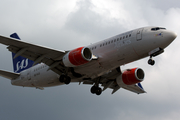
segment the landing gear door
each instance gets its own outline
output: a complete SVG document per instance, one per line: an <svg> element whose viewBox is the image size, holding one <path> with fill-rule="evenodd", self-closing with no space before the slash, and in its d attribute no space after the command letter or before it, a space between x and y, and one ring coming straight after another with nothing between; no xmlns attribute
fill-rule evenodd
<svg viewBox="0 0 180 120"><path fill-rule="evenodd" d="M142 36L143 28L142 29L138 29L137 32L136 37L137 41L142 40Z"/></svg>

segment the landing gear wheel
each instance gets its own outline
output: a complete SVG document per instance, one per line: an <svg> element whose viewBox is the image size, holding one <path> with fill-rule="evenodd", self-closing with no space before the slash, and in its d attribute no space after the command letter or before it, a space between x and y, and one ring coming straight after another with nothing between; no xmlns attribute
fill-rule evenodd
<svg viewBox="0 0 180 120"><path fill-rule="evenodd" d="M153 66L155 63L155 61L151 59L149 59L148 61L148 65L149 64Z"/></svg>
<svg viewBox="0 0 180 120"><path fill-rule="evenodd" d="M96 86L92 86L90 91L91 91L92 94L100 95L102 93L102 89L101 88Z"/></svg>
<svg viewBox="0 0 180 120"><path fill-rule="evenodd" d="M65 83L66 85L70 83L71 82L71 78L70 77L65 75L61 75L59 79L59 80L61 83Z"/></svg>
<svg viewBox="0 0 180 120"><path fill-rule="evenodd" d="M102 90L99 86L96 90L96 95L100 95L102 92Z"/></svg>
<svg viewBox="0 0 180 120"><path fill-rule="evenodd" d="M92 86L90 91L91 91L92 94L95 94L96 92L97 87L96 86Z"/></svg>
<svg viewBox="0 0 180 120"><path fill-rule="evenodd" d="M64 80L64 82L67 86L71 81L71 78L68 76L66 76Z"/></svg>
<svg viewBox="0 0 180 120"><path fill-rule="evenodd" d="M63 83L64 83L65 75L61 75L59 79L60 82Z"/></svg>

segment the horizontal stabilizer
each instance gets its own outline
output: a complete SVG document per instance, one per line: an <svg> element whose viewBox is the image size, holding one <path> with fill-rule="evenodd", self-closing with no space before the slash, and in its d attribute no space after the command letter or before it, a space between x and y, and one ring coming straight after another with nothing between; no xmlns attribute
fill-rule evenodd
<svg viewBox="0 0 180 120"><path fill-rule="evenodd" d="M0 76L4 77L11 80L18 78L20 75L19 73L15 73L6 71L0 70Z"/></svg>

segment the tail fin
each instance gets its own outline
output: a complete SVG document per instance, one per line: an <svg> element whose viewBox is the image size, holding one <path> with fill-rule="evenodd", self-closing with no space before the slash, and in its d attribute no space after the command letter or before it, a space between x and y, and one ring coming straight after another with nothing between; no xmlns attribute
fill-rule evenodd
<svg viewBox="0 0 180 120"><path fill-rule="evenodd" d="M16 73L20 73L20 72L33 66L34 61L28 59L21 56L19 56L15 58L14 58L16 54L14 53L12 53L13 66L15 74ZM17 33L14 33L9 36L16 39L19 39L20 41L19 35L18 37Z"/></svg>

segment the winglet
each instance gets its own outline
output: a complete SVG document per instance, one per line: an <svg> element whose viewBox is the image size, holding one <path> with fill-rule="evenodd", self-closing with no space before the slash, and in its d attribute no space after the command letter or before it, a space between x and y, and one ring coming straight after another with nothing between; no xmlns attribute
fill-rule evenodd
<svg viewBox="0 0 180 120"><path fill-rule="evenodd" d="M10 35L11 38L15 38L21 40L17 33L14 33Z"/></svg>
<svg viewBox="0 0 180 120"><path fill-rule="evenodd" d="M142 89L144 90L141 84L141 83L136 84Z"/></svg>

